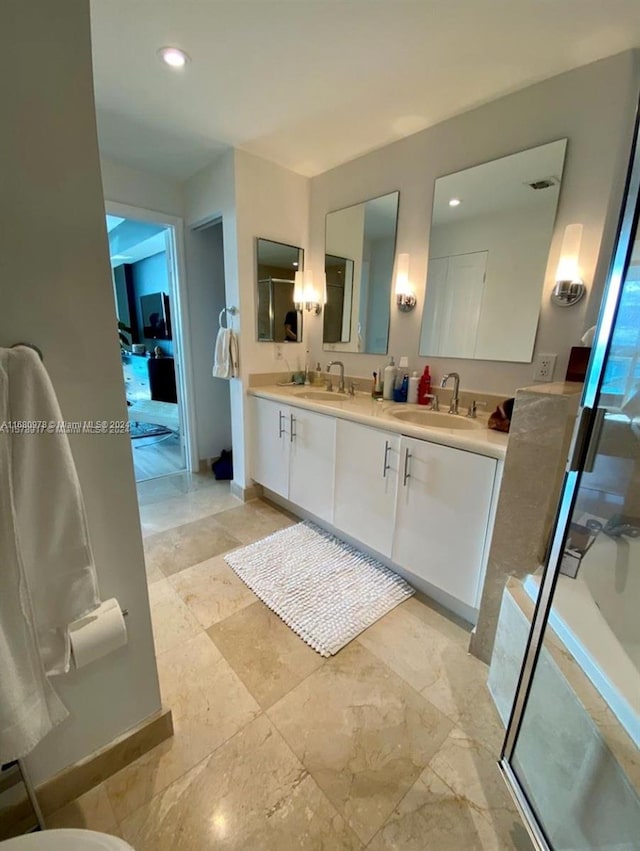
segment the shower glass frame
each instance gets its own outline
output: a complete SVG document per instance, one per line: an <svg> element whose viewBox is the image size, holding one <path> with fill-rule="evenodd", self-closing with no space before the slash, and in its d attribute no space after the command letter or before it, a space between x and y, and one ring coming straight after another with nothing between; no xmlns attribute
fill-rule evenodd
<svg viewBox="0 0 640 851"><path fill-rule="evenodd" d="M598 425L598 402L626 274L640 217L640 147L638 135L640 113L637 108L631 152L614 251L608 274L579 412L576 421L553 533L527 642L499 762L499 767L536 848L542 851L554 850L519 778L514 765L515 751L544 640L570 524L591 439Z"/></svg>

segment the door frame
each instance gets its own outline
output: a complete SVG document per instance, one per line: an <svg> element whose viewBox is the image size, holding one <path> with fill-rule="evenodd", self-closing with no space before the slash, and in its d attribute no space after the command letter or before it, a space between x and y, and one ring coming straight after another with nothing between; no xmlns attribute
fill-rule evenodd
<svg viewBox="0 0 640 851"><path fill-rule="evenodd" d="M169 287L173 298L172 311L172 321L174 337L174 355L179 405L179 414L184 442L185 466L188 472L199 472L199 462L195 425L196 421L193 388L193 377L191 351L185 340L190 339L190 327L186 281L186 271L184 237L184 222L183 218L144 208L105 199L105 213L112 215L157 224L165 225L169 228L168 253Z"/></svg>

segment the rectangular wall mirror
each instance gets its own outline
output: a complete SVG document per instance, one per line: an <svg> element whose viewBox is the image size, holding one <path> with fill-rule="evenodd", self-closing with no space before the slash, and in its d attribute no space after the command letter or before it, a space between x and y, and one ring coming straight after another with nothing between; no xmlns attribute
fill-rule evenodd
<svg viewBox="0 0 640 851"><path fill-rule="evenodd" d="M303 330L302 313L294 304L294 291L295 273L303 268L304 253L301 248L260 238L257 238L257 341L262 342L301 342Z"/></svg>
<svg viewBox="0 0 640 851"><path fill-rule="evenodd" d="M325 240L325 269L327 285L327 297L323 319L323 342L325 350L382 354L386 353L388 344L392 279L396 238L399 192L389 194L327 214Z"/></svg>
<svg viewBox="0 0 640 851"><path fill-rule="evenodd" d="M542 293L560 189L567 141L563 139L436 179L430 236L427 281L419 351L419 355L530 363L533 353Z"/></svg>

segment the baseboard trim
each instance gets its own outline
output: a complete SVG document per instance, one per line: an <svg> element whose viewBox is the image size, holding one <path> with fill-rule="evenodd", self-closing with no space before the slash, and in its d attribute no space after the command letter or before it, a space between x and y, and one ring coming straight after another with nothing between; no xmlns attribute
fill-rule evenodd
<svg viewBox="0 0 640 851"><path fill-rule="evenodd" d="M36 788L37 799L45 818L71 802L173 735L172 709L164 708L101 749L82 760L67 767ZM0 811L0 840L23 834L35 828L35 820L32 807L26 798Z"/></svg>
<svg viewBox="0 0 640 851"><path fill-rule="evenodd" d="M39 803L45 815L53 813L102 782L174 734L171 708L164 708L108 745L84 759L66 768L39 786L36 791Z"/></svg>
<svg viewBox="0 0 640 851"><path fill-rule="evenodd" d="M230 493L234 496L245 502L258 498L262 495L262 487L254 484L247 487L243 487L234 481L231 481L230 486Z"/></svg>

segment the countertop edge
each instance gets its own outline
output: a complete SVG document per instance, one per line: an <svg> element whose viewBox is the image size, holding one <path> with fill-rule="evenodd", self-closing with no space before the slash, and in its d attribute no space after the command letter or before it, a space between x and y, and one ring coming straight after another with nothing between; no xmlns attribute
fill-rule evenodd
<svg viewBox="0 0 640 851"><path fill-rule="evenodd" d="M327 404L297 397L293 394L304 389L298 385L293 389L268 386L247 388L247 395L275 401L328 416L355 422L363 425L433 443L459 449L503 461L506 454L508 435L486 429L475 431L460 431L422 426L396 420L385 413L392 403L370 401L372 405L380 406L378 415L338 406L351 404L336 399L336 404ZM366 401L364 396L359 398Z"/></svg>

